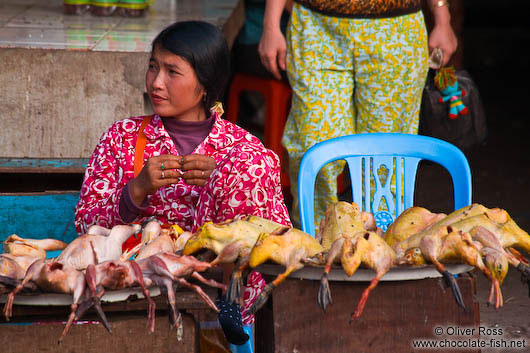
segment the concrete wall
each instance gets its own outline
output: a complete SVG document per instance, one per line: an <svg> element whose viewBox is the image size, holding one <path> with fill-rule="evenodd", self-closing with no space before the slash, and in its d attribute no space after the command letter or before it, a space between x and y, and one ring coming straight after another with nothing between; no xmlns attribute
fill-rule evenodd
<svg viewBox="0 0 530 353"><path fill-rule="evenodd" d="M0 49L0 61L2 68L0 72L0 120L1 124L0 143L0 157L59 158L85 158L90 156L99 138L112 122L133 115L141 115L145 113L143 94L145 90L145 74L149 53L101 52L43 49Z"/></svg>

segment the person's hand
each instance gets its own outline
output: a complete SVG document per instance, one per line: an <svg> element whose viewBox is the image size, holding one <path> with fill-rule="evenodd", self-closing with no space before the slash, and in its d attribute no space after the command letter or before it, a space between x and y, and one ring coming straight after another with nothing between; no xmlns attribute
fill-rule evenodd
<svg viewBox="0 0 530 353"><path fill-rule="evenodd" d="M191 185L204 186L208 180L211 174L216 167L215 158L200 154L191 154L189 155L180 157L179 161L181 165L180 169L183 173L181 177L182 177L187 184Z"/></svg>
<svg viewBox="0 0 530 353"><path fill-rule="evenodd" d="M457 39L451 27L452 26L435 26L430 34L428 43L430 52L436 48L440 48L443 54L441 66L445 66L449 61L451 57L456 50L457 46Z"/></svg>
<svg viewBox="0 0 530 353"><path fill-rule="evenodd" d="M428 41L429 53L431 53L436 48L440 48L443 54L441 66L445 66L449 61L451 57L456 50L457 46L457 39L451 25L451 18L448 6L439 6L435 5L435 1L432 1L430 5L434 20L434 26L431 32L430 32Z"/></svg>
<svg viewBox="0 0 530 353"><path fill-rule="evenodd" d="M182 174L181 169L182 165L180 161L183 157L172 155L161 155L149 158L142 170L137 177L130 182L130 190L132 199L139 205L141 204L147 195L153 194L161 187L169 185L178 182Z"/></svg>
<svg viewBox="0 0 530 353"><path fill-rule="evenodd" d="M286 41L284 36L279 27L277 28L264 28L263 33L258 46L258 50L262 64L276 79L281 80L282 78L280 71L281 70L285 71L286 67Z"/></svg>

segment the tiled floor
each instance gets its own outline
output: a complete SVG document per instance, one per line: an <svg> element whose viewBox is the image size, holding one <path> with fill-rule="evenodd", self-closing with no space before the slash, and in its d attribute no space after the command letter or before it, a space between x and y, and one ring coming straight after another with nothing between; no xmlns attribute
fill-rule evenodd
<svg viewBox="0 0 530 353"><path fill-rule="evenodd" d="M145 52L150 50L150 44L155 35L168 25L178 20L200 19L215 24L223 23L237 4L238 0L156 0L153 5L142 17L134 18L128 18L116 16L100 17L87 13L80 15L73 15L63 14L63 0L0 0L0 48L39 48L108 51L120 51Z"/></svg>

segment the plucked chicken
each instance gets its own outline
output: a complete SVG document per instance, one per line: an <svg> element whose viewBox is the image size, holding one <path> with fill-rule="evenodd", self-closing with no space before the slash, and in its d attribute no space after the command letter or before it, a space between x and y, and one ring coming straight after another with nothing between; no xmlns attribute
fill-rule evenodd
<svg viewBox="0 0 530 353"><path fill-rule="evenodd" d="M406 239L412 235L421 232L433 224L439 221L447 215L443 213L433 213L422 207L415 206L406 209L390 224L384 234L385 241L391 246L400 242Z"/></svg>
<svg viewBox="0 0 530 353"><path fill-rule="evenodd" d="M187 278L193 278L207 285L224 290L226 290L226 286L211 279L206 279L198 273L211 268L211 264L207 262L198 261L194 256L178 255L171 253L160 253L137 261L142 273L146 287L150 287L157 284L163 292L167 295L170 312L169 318L172 327L177 326L181 320L180 315L176 308L176 300L174 288L175 284L189 288L199 295L201 299L215 311L219 311L216 305L206 293L198 286L187 281Z"/></svg>
<svg viewBox="0 0 530 353"><path fill-rule="evenodd" d="M283 282L291 273L304 267L304 260L312 258L324 250L321 244L314 238L308 234L298 229L286 227L281 227L270 233L261 233L249 256L249 267L254 268L263 263L270 260L285 267L285 271L277 276L272 282L266 285L252 306L248 309L247 314L252 315L264 305L273 289Z"/></svg>
<svg viewBox="0 0 530 353"><path fill-rule="evenodd" d="M341 261L343 268L348 276L352 276L361 264L376 271L376 275L371 281L368 287L364 290L356 308L351 317L352 320L361 316L370 293L377 285L382 277L388 272L391 267L395 265L396 257L392 249L377 233L365 231L359 233L353 237L344 239Z"/></svg>
<svg viewBox="0 0 530 353"><path fill-rule="evenodd" d="M86 286L86 282L84 273L54 260L37 260L29 267L25 276L21 283L8 295L4 310L4 316L8 322L12 314L12 308L15 296L18 293L31 281L43 292L72 294L73 298L70 315L58 343L61 343L71 326L76 314L76 310ZM103 322L105 319L100 317Z"/></svg>
<svg viewBox="0 0 530 353"><path fill-rule="evenodd" d="M53 239L35 239L23 238L15 234L13 234L4 241L4 252L16 256L28 256L42 259L46 259L46 251L61 250L65 248L67 244L59 240Z"/></svg>
<svg viewBox="0 0 530 353"><path fill-rule="evenodd" d="M106 289L109 290L118 290L126 288L140 287L144 295L148 302L148 313L147 326L150 332L154 332L154 328L155 302L151 299L149 291L145 285L141 269L135 261L120 261L113 260L95 264L90 264L86 269L85 277L91 295L89 299L81 304L76 314L78 320L89 307L94 306L101 317L105 317L101 307L100 301ZM103 320L105 327L112 332L107 320Z"/></svg>
<svg viewBox="0 0 530 353"><path fill-rule="evenodd" d="M111 260L119 260L122 253L122 245L131 235L136 234L141 231L141 226L137 224L131 225L117 225L110 229L107 236L96 234L85 234L73 240L61 253L56 260L68 267L72 267L78 270L84 270L89 265Z"/></svg>
<svg viewBox="0 0 530 353"><path fill-rule="evenodd" d="M186 244L183 250L183 255L191 255L202 249L209 249L218 256L211 262L212 266L218 264L227 264L236 262L235 269L232 275L226 296L228 301L231 302L241 297L242 277L243 272L248 266L248 258L251 250L257 240L260 233L269 233L284 226L280 224L258 216L248 216L240 220L233 220L218 224L208 223L202 226L196 233Z"/></svg>

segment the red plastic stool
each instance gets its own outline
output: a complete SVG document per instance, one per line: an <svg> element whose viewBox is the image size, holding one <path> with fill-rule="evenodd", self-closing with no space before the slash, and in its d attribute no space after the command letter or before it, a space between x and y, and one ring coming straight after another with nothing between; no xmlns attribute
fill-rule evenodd
<svg viewBox="0 0 530 353"><path fill-rule="evenodd" d="M286 162L284 156L285 151L281 144L281 141L286 120L290 109L290 104L292 93L290 86L284 81L280 81L273 79L266 79L242 73L236 73L234 76L230 85L227 106L226 119L233 123L237 122L239 111L239 102L240 94L244 91L255 91L261 93L265 100L265 112L264 145L273 151L279 156L281 164L281 184L284 191L288 191L290 184Z"/></svg>

